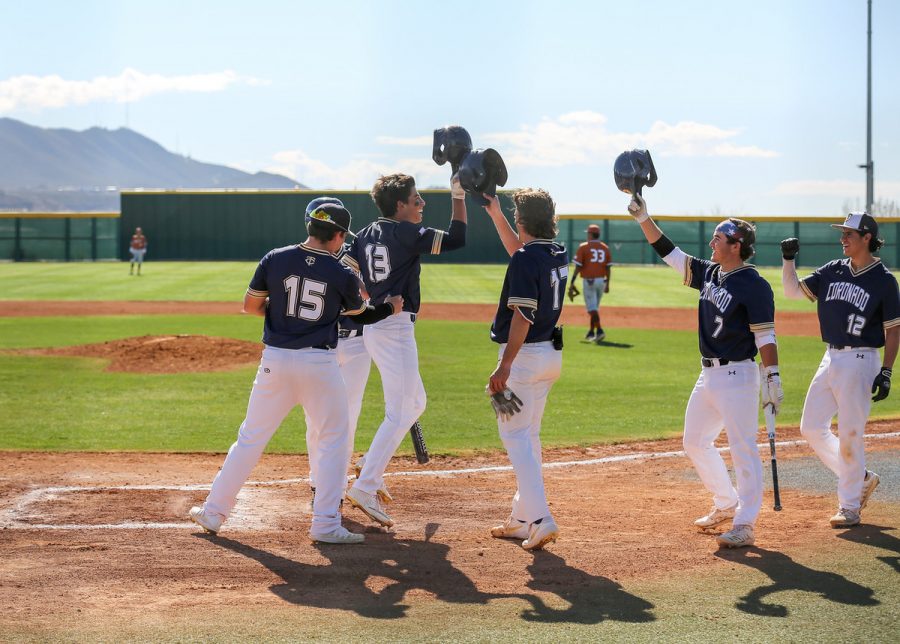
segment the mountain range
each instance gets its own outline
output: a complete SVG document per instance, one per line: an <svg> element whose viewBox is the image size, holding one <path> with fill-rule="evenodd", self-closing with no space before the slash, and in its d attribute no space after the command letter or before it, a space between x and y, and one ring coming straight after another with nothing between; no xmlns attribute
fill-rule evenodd
<svg viewBox="0 0 900 644"><path fill-rule="evenodd" d="M249 173L225 166L201 162L170 152L151 139L127 128L109 129L93 127L83 131L37 127L11 118L0 118L0 210L119 210L118 191L132 189L271 189L286 190L305 187L289 177L265 172Z"/></svg>

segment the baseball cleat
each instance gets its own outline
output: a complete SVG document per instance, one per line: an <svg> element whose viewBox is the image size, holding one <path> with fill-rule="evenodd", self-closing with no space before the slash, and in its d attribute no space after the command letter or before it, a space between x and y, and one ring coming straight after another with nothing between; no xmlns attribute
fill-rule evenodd
<svg viewBox="0 0 900 644"><path fill-rule="evenodd" d="M599 331L595 337L594 342L598 344L602 342L605 338L606 336L605 332Z"/></svg>
<svg viewBox="0 0 900 644"><path fill-rule="evenodd" d="M310 537L313 542L335 544L355 544L362 543L366 540L363 534L355 533L349 531L341 525L334 530L318 536L310 533Z"/></svg>
<svg viewBox="0 0 900 644"><path fill-rule="evenodd" d="M224 518L220 516L207 514L204 507L194 507L189 511L189 516L192 521L200 526L209 533L217 534L220 529L223 522Z"/></svg>
<svg viewBox="0 0 900 644"><path fill-rule="evenodd" d="M595 339L595 335L593 331L589 331L586 335L583 341L586 342L593 342Z"/></svg>
<svg viewBox="0 0 900 644"><path fill-rule="evenodd" d="M694 521L694 525L701 529L708 529L719 525L734 518L737 505L730 508L720 509L714 506L708 515L701 517Z"/></svg>
<svg viewBox="0 0 900 644"><path fill-rule="evenodd" d="M865 508L871 495L878 486L880 482L880 478L877 473L867 470L864 481L860 504L860 511Z"/></svg>
<svg viewBox="0 0 900 644"><path fill-rule="evenodd" d="M384 526L389 527L393 526L394 522L386 513L382 507L380 499L376 494L367 493L355 487L351 487L346 493L346 497L351 505L359 509L371 519Z"/></svg>
<svg viewBox="0 0 900 644"><path fill-rule="evenodd" d="M517 520L510 516L503 524L493 527L490 531L493 538L503 538L523 540L528 539L529 535L529 524L525 522Z"/></svg>
<svg viewBox="0 0 900 644"><path fill-rule="evenodd" d="M528 538L523 541L522 546L525 550L541 550L546 545L556 541L559 535L559 529L552 516L547 516L539 523L532 523L529 529Z"/></svg>
<svg viewBox="0 0 900 644"><path fill-rule="evenodd" d="M733 548L749 546L753 545L755 541L753 527L749 525L735 525L731 530L717 537L717 542L721 547Z"/></svg>
<svg viewBox="0 0 900 644"><path fill-rule="evenodd" d="M839 508L838 512L830 518L830 525L834 528L849 527L857 525L860 523L860 516L858 511L843 508Z"/></svg>
<svg viewBox="0 0 900 644"><path fill-rule="evenodd" d="M383 482L381 486L376 493L383 504L391 504L394 500L388 489ZM354 464L353 468L356 478L358 479L365 464L365 456L363 456Z"/></svg>

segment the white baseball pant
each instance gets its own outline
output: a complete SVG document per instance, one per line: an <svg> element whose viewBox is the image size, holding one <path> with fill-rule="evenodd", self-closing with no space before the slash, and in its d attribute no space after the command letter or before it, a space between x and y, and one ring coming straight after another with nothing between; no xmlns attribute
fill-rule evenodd
<svg viewBox="0 0 900 644"><path fill-rule="evenodd" d="M606 283L606 278L595 278L590 281L585 277L582 281L582 289L585 305L587 312L598 311L600 302L603 296Z"/></svg>
<svg viewBox="0 0 900 644"><path fill-rule="evenodd" d="M250 396L246 416L239 429L237 441L231 446L222 468L215 478L205 504L206 513L227 517L234 507L238 492L246 481L270 439L289 412L297 405L302 405L307 413L318 451L318 482L310 533L313 537L331 532L341 525L339 504L344 492L350 449L347 445L349 437L345 386L337 363L336 352L317 349L290 350L266 346L264 350Z"/></svg>
<svg viewBox="0 0 900 644"><path fill-rule="evenodd" d="M506 422L498 418L499 434L514 470L517 482L517 489L512 502L512 518L530 523L550 515L542 473L542 459L540 435L542 418L550 390L561 374L562 352L554 349L551 341L523 345L512 364L507 385L523 402L522 411L514 415ZM506 345L502 344L499 351L501 358Z"/></svg>
<svg viewBox="0 0 900 644"><path fill-rule="evenodd" d="M347 461L351 459L355 434L371 365L371 359L365 347L362 336L358 335L350 338L339 339L337 347L337 362L346 386L350 436L349 434ZM312 425L307 412L306 417L306 439L310 468L310 487L316 487L316 481L318 448L315 434L312 430Z"/></svg>
<svg viewBox="0 0 900 644"><path fill-rule="evenodd" d="M838 498L841 509L859 510L865 474L864 430L871 406L871 385L880 370L880 356L878 350L873 348L851 349L836 349L828 348L807 392L801 419L801 432L824 464L838 476ZM831 422L836 413L838 417L837 437L831 430Z"/></svg>
<svg viewBox="0 0 900 644"><path fill-rule="evenodd" d="M737 511L733 521L734 525L754 525L762 504L763 482L762 466L756 441L758 430L760 386L759 370L754 360L745 360L721 366L703 367L690 397L685 414L683 445L706 489L712 493L715 507L725 509L737 505ZM723 458L713 444L725 427L736 476L737 490L733 485Z"/></svg>
<svg viewBox="0 0 900 644"><path fill-rule="evenodd" d="M363 335L366 349L379 370L382 380L385 404L385 416L374 437L366 456L363 468L353 487L373 495L383 484L383 474L391 458L411 426L424 412L426 404L426 393L419 373L417 349L414 332L414 324L411 314L404 312L367 326Z"/></svg>

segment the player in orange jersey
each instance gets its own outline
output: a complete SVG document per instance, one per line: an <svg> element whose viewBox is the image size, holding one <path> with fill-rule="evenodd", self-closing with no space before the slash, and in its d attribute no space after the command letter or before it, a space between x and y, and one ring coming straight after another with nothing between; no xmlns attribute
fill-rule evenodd
<svg viewBox="0 0 900 644"><path fill-rule="evenodd" d="M590 329L584 340L599 343L606 337L600 322L599 303L604 293L608 293L610 289L612 257L608 246L600 240L600 226L591 223L586 230L587 236L587 241L581 244L575 253L574 262L575 266L569 289L569 296L572 301L578 293L575 284L579 274L582 278L582 286L586 309L590 318Z"/></svg>

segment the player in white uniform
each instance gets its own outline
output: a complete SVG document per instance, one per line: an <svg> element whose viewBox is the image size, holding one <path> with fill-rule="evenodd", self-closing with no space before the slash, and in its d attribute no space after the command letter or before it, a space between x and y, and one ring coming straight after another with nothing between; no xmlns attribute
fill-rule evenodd
<svg viewBox="0 0 900 644"><path fill-rule="evenodd" d="M859 524L861 511L879 482L879 476L865 467L864 432L872 401L882 400L889 395L892 369L900 343L900 303L897 280L873 253L882 246L876 221L867 213L850 213L843 224L832 226L841 230L840 240L845 259L829 262L802 280L798 279L794 259L799 250L799 240L793 238L782 241L783 263L783 285L786 296L797 299L805 297L816 302L822 339L829 345L808 390L801 418L801 432L824 464L838 476L839 511L829 520L833 527L847 527ZM830 429L835 414L838 418L837 437ZM884 347L884 354L879 366L878 347Z"/></svg>
<svg viewBox="0 0 900 644"><path fill-rule="evenodd" d="M551 387L560 376L562 365L562 337L556 335L555 328L562 310L568 273L568 257L565 247L553 241L558 232L554 203L547 191L530 189L518 190L513 196L516 209L514 215L516 231L511 228L500 207L498 197L485 196L489 203L486 208L511 259L507 269L496 314L491 329L491 339L500 345L497 366L489 378L488 390L492 394L500 394L508 389L519 398L521 411L510 415L498 414L498 431L516 475L517 486L509 519L490 530L493 537L520 540L525 550L538 550L557 539L559 530L549 508L543 480L540 434L542 419Z"/></svg>
<svg viewBox="0 0 900 644"><path fill-rule="evenodd" d="M385 403L385 416L374 437L356 481L347 493L347 499L376 522L389 527L394 524L381 502L388 496L384 487L383 474L391 458L405 435L425 410L426 394L419 370L414 324L420 303L420 256L425 253L437 254L463 247L465 243L467 222L465 196L456 176L451 180L452 216L448 232L423 226L422 215L425 203L418 192L413 177L403 174L382 176L374 185L371 195L381 214L378 220L358 232L342 260L360 273L372 303L381 303L388 295L403 295L404 309L401 314L368 327L363 336L365 347L381 373Z"/></svg>
<svg viewBox="0 0 900 644"><path fill-rule="evenodd" d="M756 442L758 427L761 371L765 379L762 391L763 403L772 405L777 413L783 398L774 328L774 299L771 287L746 260L753 254L755 228L740 219L728 219L718 224L709 245L712 249L711 261L691 257L679 249L666 237L647 213L646 204L641 195L635 195L628 209L639 223L647 240L665 262L684 276L684 284L700 291L699 312L699 336L702 370L690 397L685 414L684 447L705 486L713 495L713 509L694 523L704 531L733 518L733 529L717 537L719 545L727 547L749 546L754 543L754 525L761 507L763 487L762 466ZM736 473L737 489L733 487L724 461L713 443L725 427ZM763 365L758 369L754 359L758 350Z"/></svg>
<svg viewBox="0 0 900 644"><path fill-rule="evenodd" d="M244 299L244 311L265 317L262 357L250 396L246 417L203 506L190 509L190 518L208 531L216 534L236 503L237 495L272 436L288 413L298 404L304 406L315 441L310 448L310 460L316 463L318 493L314 501L310 536L314 541L343 544L363 542L363 535L349 532L341 524L340 506L351 449L345 385L336 361L337 323L340 313L353 314L363 323L375 323L402 309L402 297L390 298L376 308L363 304L358 278L335 258L349 231L351 214L337 204L323 204L308 216L309 237L305 243L272 250L260 261Z"/></svg>

